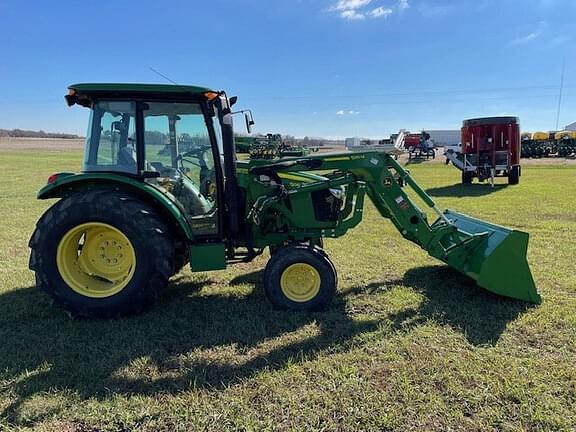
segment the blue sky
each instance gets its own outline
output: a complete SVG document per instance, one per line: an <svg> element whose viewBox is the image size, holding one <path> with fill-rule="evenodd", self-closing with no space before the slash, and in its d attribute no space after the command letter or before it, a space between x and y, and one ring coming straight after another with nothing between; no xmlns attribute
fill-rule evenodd
<svg viewBox="0 0 576 432"><path fill-rule="evenodd" d="M566 60L565 86L560 119L560 126L576 121L576 0L307 0L113 1L107 0L76 2L68 0L51 1L0 0L0 128L23 128L84 134L87 110L66 107L63 98L68 84L82 82L166 82L149 68L155 68L178 83L199 84L239 95L239 107L254 110L258 131L313 136L338 137L354 136L383 137L400 129L457 129L465 118L494 115L519 115L524 130L549 130L555 128L562 60Z"/></svg>

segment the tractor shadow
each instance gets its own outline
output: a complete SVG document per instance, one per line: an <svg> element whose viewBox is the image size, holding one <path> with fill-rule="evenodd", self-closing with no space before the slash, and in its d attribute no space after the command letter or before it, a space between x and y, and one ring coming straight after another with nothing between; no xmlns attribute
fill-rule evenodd
<svg viewBox="0 0 576 432"><path fill-rule="evenodd" d="M23 404L36 395L58 389L70 390L83 400L88 398L107 399L111 394L148 395L160 393L172 394L192 388L203 388L209 391L219 391L266 370L281 370L291 363L312 360L325 351L341 352L351 349L357 336L378 331L383 318L391 323L391 331L408 331L424 322L432 320L458 328L472 344L492 344L497 341L507 324L529 308L526 304L496 297L470 285L466 279L443 267L425 267L409 271L403 279L347 289L337 297L328 311L317 313L298 313L273 310L266 301L260 285L260 271L239 276L229 281L231 286L243 285L244 295L226 290L214 295L209 286L220 283L208 278L190 281L186 278L175 279L155 309L141 315L117 320L90 321L69 319L62 311L52 308L48 298L32 287L13 290L0 296L0 366L6 385L0 388L11 395L14 401L0 412L11 425L30 426L56 413L45 412L30 416L22 423L19 415ZM374 320L355 320L346 310L348 296L380 291L399 284L423 293L425 300L419 309L409 309Z"/></svg>
<svg viewBox="0 0 576 432"><path fill-rule="evenodd" d="M210 286L217 283L209 279L190 282L183 278L172 283L159 303L150 311L140 315L116 320L72 320L62 311L52 307L47 297L32 287L13 290L0 296L0 370L7 385L0 386L1 392L9 392L14 401L0 412L0 416L16 426L31 426L55 413L43 412L22 422L19 415L24 404L36 395L56 389L65 389L78 395L82 400L90 398L106 399L112 394L145 395L161 393L175 393L192 388L204 388L210 391L219 391L265 370L279 370L291 363L313 359L325 350L336 351L345 350L357 335L378 330L378 320L357 322L346 315L344 298L337 297L328 311L319 313L298 313L273 310L266 300L259 284L259 271L232 279L229 285L244 285L243 290L249 291L249 285L256 285L246 296L224 288L222 294L210 293Z"/></svg>
<svg viewBox="0 0 576 432"><path fill-rule="evenodd" d="M518 300L498 296L477 286L474 281L462 275L449 267L440 265L415 268L407 271L404 277L400 279L351 288L348 294L376 291L384 289L389 286L400 285L422 293L424 300L418 308L406 310L396 317L395 326L401 328L412 328L426 322L433 322L443 325L447 325L462 333L470 344L477 346L492 346L496 344L509 323L515 320L522 314L537 306Z"/></svg>
<svg viewBox="0 0 576 432"><path fill-rule="evenodd" d="M478 183L466 185L459 183L452 185L426 189L427 194L434 197L478 197L492 194L506 189L510 185L506 184L495 184L493 188L488 184L480 184Z"/></svg>

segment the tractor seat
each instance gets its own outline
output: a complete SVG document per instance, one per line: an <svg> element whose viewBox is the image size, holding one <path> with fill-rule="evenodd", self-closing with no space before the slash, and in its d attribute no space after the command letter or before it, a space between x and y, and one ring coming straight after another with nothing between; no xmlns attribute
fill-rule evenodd
<svg viewBox="0 0 576 432"><path fill-rule="evenodd" d="M172 193L184 206L189 216L202 216L208 214L214 206L214 204L208 200L205 196L200 193L198 186L185 176L182 176L175 184L173 188Z"/></svg>

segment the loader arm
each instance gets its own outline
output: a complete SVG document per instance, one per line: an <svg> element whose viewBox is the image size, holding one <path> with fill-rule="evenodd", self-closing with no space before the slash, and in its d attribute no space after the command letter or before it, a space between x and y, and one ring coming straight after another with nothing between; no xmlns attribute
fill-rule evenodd
<svg viewBox="0 0 576 432"><path fill-rule="evenodd" d="M541 298L538 293L526 259L528 234L482 221L450 210L442 212L428 194L417 184L406 170L388 154L380 152L364 152L351 154L332 154L316 155L303 158L282 159L276 163L251 167L251 172L265 172L268 168L278 173L312 171L333 172L324 176L334 184L356 183L366 185L366 193L382 216L391 220L403 237L419 245L431 255L473 279L482 287L497 294L540 304ZM402 186L408 186L438 217L433 223L429 223L427 216L406 193ZM300 188L314 188L314 183L307 183Z"/></svg>

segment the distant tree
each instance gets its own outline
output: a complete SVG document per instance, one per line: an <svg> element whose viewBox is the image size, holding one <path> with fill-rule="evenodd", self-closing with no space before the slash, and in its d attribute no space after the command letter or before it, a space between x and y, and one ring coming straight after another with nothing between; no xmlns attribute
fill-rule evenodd
<svg viewBox="0 0 576 432"><path fill-rule="evenodd" d="M162 145L166 143L167 143L168 136L159 131L145 131L145 135L144 139L147 145Z"/></svg>
<svg viewBox="0 0 576 432"><path fill-rule="evenodd" d="M78 139L83 137L74 134L58 133L54 133L46 132L42 130L38 131L15 129L10 130L4 129L0 129L0 137L33 138L48 138L71 139Z"/></svg>

